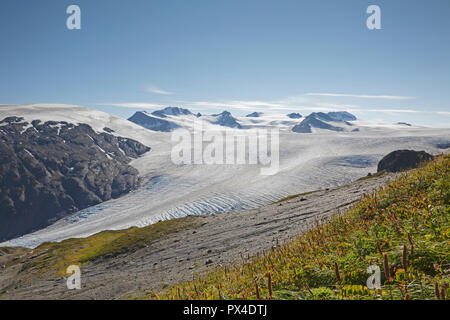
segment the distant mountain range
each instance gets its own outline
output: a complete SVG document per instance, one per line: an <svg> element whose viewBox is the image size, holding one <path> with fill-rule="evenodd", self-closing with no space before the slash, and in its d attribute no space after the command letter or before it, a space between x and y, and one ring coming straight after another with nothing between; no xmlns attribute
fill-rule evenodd
<svg viewBox="0 0 450 320"><path fill-rule="evenodd" d="M222 113L203 116L198 112L195 116L190 110L177 107L167 107L161 110L157 110L150 113L143 111L137 112L131 117L127 119L143 127L154 131L169 132L183 126L183 116L200 118L212 124L235 129L243 129L251 127L251 125L242 125L243 118L240 120L232 115L229 111L223 111ZM343 131L359 131L358 127L351 130L346 130L345 126L353 126L351 122L358 119L350 113L345 111L339 112L315 112L310 114L297 124L291 122L293 126L291 130L297 133L311 133L313 128L321 129L338 132ZM262 118L265 114L261 112L253 112L245 116L245 118ZM285 115L290 119L294 120L302 118L302 114L296 112ZM279 123L285 125L289 125L289 121L280 121ZM261 121L254 119L251 123L258 123ZM272 121L269 123L276 126L277 122Z"/></svg>
<svg viewBox="0 0 450 320"><path fill-rule="evenodd" d="M137 112L131 117L128 120L133 122L143 127L154 131L169 132L181 127L181 126L167 116L179 117L180 116L195 116L192 112L186 109L175 107L168 107L164 109L155 111L150 114L144 111ZM206 121L221 126L240 129L242 128L241 124L227 111L223 111L222 113L211 115L204 119ZM195 117L199 118L203 116L198 112Z"/></svg>

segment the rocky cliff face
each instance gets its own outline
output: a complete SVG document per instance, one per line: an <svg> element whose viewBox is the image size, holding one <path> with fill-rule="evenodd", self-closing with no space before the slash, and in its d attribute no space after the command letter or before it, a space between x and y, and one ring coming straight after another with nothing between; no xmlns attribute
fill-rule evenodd
<svg viewBox="0 0 450 320"><path fill-rule="evenodd" d="M151 149L136 141L113 135L113 130L107 128L101 133L96 132L88 125L49 121L42 124L38 119L29 123L18 117L8 117L0 122L0 242L44 227L68 214L124 194L135 188L139 183L137 170L126 163Z"/></svg>

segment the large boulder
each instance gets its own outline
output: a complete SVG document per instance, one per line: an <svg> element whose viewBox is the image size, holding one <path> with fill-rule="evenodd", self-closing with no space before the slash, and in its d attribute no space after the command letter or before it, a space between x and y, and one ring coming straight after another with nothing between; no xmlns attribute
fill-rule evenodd
<svg viewBox="0 0 450 320"><path fill-rule="evenodd" d="M433 159L433 156L423 151L405 150L398 150L390 153L379 161L377 171L399 172L417 167L419 164Z"/></svg>

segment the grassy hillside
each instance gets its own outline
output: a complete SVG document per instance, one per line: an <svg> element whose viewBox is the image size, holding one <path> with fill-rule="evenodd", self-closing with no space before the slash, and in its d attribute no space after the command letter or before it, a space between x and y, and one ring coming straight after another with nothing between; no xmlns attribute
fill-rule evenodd
<svg viewBox="0 0 450 320"><path fill-rule="evenodd" d="M376 193L368 195L348 211L302 235L292 242L277 248L266 254L219 268L197 279L167 288L161 292L148 294L150 299L319 299L432 299L448 297L450 293L450 228L449 217L450 183L449 172L450 156L446 155L437 158L420 169L408 171L397 180ZM369 290L366 286L368 266L379 266L381 273L381 289Z"/></svg>

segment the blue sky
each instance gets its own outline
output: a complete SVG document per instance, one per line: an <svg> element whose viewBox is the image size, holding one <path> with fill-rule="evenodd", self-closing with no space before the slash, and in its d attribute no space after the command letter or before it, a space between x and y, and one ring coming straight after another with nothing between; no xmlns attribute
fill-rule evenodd
<svg viewBox="0 0 450 320"><path fill-rule="evenodd" d="M1 0L0 5L0 104L31 103L64 103L90 106L125 117L145 108L152 110L168 105L186 107L206 114L227 109L240 116L254 111L287 113L293 111L304 113L320 110L347 110L364 119L382 120L387 122L408 121L416 124L450 127L450 0L421 1L405 0L388 1L340 0L317 1L283 0L278 1L254 0L129 0L41 1ZM367 30L366 25L366 8L372 4L380 5L382 30ZM67 30L66 25L66 9L71 3L81 7L81 30Z"/></svg>

